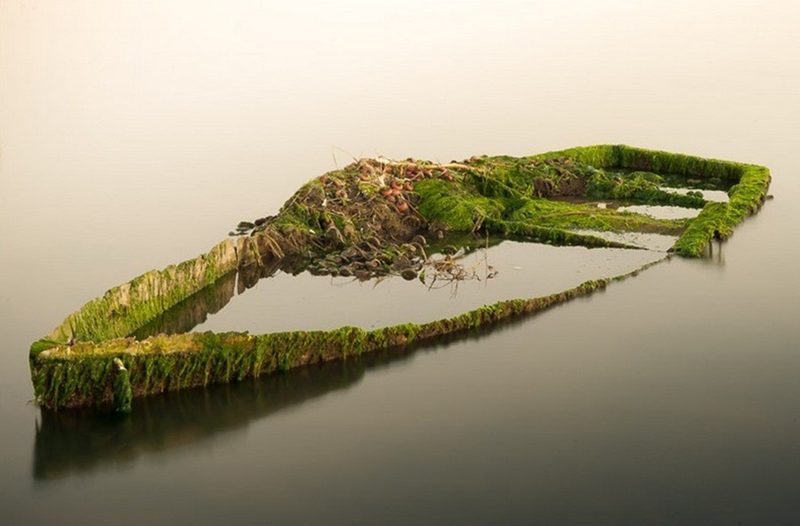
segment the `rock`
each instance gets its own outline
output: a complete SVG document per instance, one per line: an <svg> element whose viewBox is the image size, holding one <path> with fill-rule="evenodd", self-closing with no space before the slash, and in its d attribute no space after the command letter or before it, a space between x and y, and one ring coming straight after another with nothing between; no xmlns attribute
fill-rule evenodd
<svg viewBox="0 0 800 526"><path fill-rule="evenodd" d="M409 281L413 280L417 278L417 273L414 269L408 268L404 270L403 270L401 274L402 278L408 281Z"/></svg>

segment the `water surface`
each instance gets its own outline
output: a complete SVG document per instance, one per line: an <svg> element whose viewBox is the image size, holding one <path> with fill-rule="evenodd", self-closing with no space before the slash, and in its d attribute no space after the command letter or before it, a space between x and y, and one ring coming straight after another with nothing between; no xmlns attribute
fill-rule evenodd
<svg viewBox="0 0 800 526"><path fill-rule="evenodd" d="M404 2L402 8L351 2L239 3L36 3L8 0L0 3L0 410L0 520L5 524L267 524L532 524L792 524L800 521L800 324L800 220L797 146L800 142L800 49L795 45L800 12L797 2L587 2L556 3ZM271 214L303 182L365 154L449 160L484 154L524 155L594 143L621 143L766 165L773 170L773 199L705 260L672 259L592 296L481 334L239 384L139 401L131 419L116 422L81 413L43 414L32 405L26 348L88 300L144 271L186 259L209 249L241 220ZM377 287L304 277L280 310L269 290L289 285L277 275L242 294L227 288L205 302L231 303L203 325L259 331L282 326L394 323L387 301L403 304L396 317L424 316L490 298L504 282L466 284L453 301L447 291L420 304L406 282L387 281ZM604 273L603 250L576 260L541 251L516 261L521 270L501 269L521 295L560 288L584 273ZM259 320L235 316L250 301L268 314Z"/></svg>

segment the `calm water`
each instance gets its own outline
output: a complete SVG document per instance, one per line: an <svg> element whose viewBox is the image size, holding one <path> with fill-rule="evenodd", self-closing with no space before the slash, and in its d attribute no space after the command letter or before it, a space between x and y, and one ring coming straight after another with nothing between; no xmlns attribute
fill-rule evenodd
<svg viewBox="0 0 800 526"><path fill-rule="evenodd" d="M800 48L796 46L800 9L796 2L575 2L512 4L406 2L394 9L369 4L297 2L291 8L265 3L36 3L8 0L0 3L0 499L1 524L416 524L795 524L800 522L800 164ZM239 384L139 401L130 420L115 421L78 413L51 415L32 406L26 348L86 301L137 274L194 256L221 240L238 221L270 214L304 181L364 154L454 160L481 153L521 155L593 143L621 143L764 164L773 170L772 200L706 261L669 260L603 292L487 333ZM294 291L286 276L263 281L205 323L258 323L235 314L264 306L275 324L383 324L412 312L387 309L406 283L383 283L370 295L350 284L343 306L302 283L284 309L276 310L271 288ZM605 274L603 251L593 251L590 259L560 261L545 251L515 265L543 273L514 285L542 291L585 274ZM455 301L479 303L498 288L461 289ZM430 313L454 305L447 293L424 307ZM299 319L310 301L314 317Z"/></svg>
<svg viewBox="0 0 800 526"><path fill-rule="evenodd" d="M423 323L457 315L466 311L507 299L539 297L560 292L577 286L589 279L618 276L664 258L666 254L642 250L599 249L591 250L581 247L557 247L508 241L487 250L478 250L456 260L465 267L469 277L462 281L433 281L429 276L425 284L416 280L408 282L399 277L361 282L353 279L316 276L305 273L295 276L281 273L261 280L253 287L232 298L226 307L195 327L197 331L247 330L253 333L294 330L333 329L346 325L371 329L410 322ZM486 279L489 265L498 275Z"/></svg>

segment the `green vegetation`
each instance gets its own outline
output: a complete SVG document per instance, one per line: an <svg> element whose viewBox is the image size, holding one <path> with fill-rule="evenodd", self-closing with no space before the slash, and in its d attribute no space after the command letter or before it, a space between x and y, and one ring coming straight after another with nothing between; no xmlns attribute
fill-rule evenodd
<svg viewBox="0 0 800 526"><path fill-rule="evenodd" d="M673 252L686 257L699 257L704 254L710 240L714 238L727 239L731 236L735 227L761 207L765 200L771 179L769 171L766 167L741 163L696 157L688 155L630 147L623 145L603 145L543 154L544 158L568 157L578 162L588 163L599 169L625 169L677 175L702 180L735 183L728 192L730 200L726 203L707 203L697 217L688 222L686 229L673 246Z"/></svg>
<svg viewBox="0 0 800 526"><path fill-rule="evenodd" d="M594 205L579 205L544 199L532 199L525 202L510 214L508 220L534 224L542 227L620 232L641 232L679 235L685 227L686 220L660 220L645 215L629 212L621 212L610 209L600 209Z"/></svg>
<svg viewBox="0 0 800 526"><path fill-rule="evenodd" d="M419 212L430 222L436 222L446 225L453 231L473 232L478 230L487 219L498 221L502 218L506 209L506 204L502 198L494 198L481 195L464 185L452 183L436 179L431 179L417 183L415 190L420 196Z"/></svg>
<svg viewBox="0 0 800 526"><path fill-rule="evenodd" d="M128 336L160 317L170 307L217 282L238 268L242 286L295 257L301 259L300 269L316 262L367 266L381 272L410 273L429 238L437 240L447 232L478 233L485 236L594 247L630 247L572 230L663 233L680 236L672 249L679 255L701 257L712 238L727 239L738 224L763 205L771 177L765 167L622 146L601 145L523 157L474 157L459 163L440 164L417 160L397 161L364 159L306 183L275 215L237 225L237 241L225 240L206 254L160 271L151 271L107 292L68 317L50 335L32 344L30 351L31 375L37 402L54 409L90 405L107 405L120 412L129 412L133 397L241 379L422 341L491 324L510 317L535 312L606 286L610 280L589 281L578 287L546 297L499 302L458 316L420 325L408 324L371 331L348 327L332 330L251 335L244 333L156 335L140 340ZM591 199L703 208L696 219L669 221L598 207ZM706 202L697 193L680 195L663 191L660 173L730 185L728 203ZM205 301L223 306L233 292L233 280ZM163 326L180 326L184 321L163 319Z"/></svg>
<svg viewBox="0 0 800 526"><path fill-rule="evenodd" d="M226 240L211 249L209 253L159 271L150 271L122 285L109 290L104 295L89 302L78 311L70 315L48 336L32 344L30 352L32 356L50 347L55 343L64 343L72 339L80 341L102 341L128 335L155 318L172 306L201 290L237 268L237 257L232 241Z"/></svg>
<svg viewBox="0 0 800 526"><path fill-rule="evenodd" d="M113 402L116 411L122 413L129 413L131 410L133 396L129 373L122 362L119 358L115 358L113 362L116 373L114 381L114 387Z"/></svg>
<svg viewBox="0 0 800 526"><path fill-rule="evenodd" d="M650 172L637 171L629 174L609 172L602 170L597 170L588 178L586 196L595 199L609 199L641 204L674 206L690 208L702 208L706 203L701 194L691 192L686 195L671 193L660 189L664 179L657 174Z"/></svg>
<svg viewBox="0 0 800 526"><path fill-rule="evenodd" d="M130 338L119 338L100 343L78 343L72 346L61 345L40 353L32 358L32 375L36 399L45 406L55 409L88 405L110 405L118 411L129 411L131 395L142 396L199 386L236 381L306 365L356 356L369 352L421 342L458 332L474 330L513 317L537 312L605 287L612 281L624 279L636 272L614 278L590 281L560 293L538 298L504 301L482 307L454 317L421 324L406 324L369 331L353 327L345 327L330 331L302 331L253 335L238 332L216 333L209 332L154 336L141 341Z"/></svg>

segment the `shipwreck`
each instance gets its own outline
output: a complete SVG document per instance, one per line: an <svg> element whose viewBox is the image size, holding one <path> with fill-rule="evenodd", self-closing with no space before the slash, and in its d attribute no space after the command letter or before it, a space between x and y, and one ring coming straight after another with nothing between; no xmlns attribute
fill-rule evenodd
<svg viewBox="0 0 800 526"><path fill-rule="evenodd" d="M672 235L676 240L669 253L684 257L705 257L711 239L728 239L737 225L760 208L768 194L770 171L762 166L617 145L599 145L523 157L482 156L444 164L418 160L362 159L307 182L273 215L245 222L207 253L161 270L150 271L106 292L66 318L51 334L31 344L29 359L36 403L53 410L91 405L128 413L133 398L216 383L239 381L315 363L344 359L379 350L422 342L534 312L592 292L635 273L585 282L574 288L543 297L510 299L429 323L397 325L373 330L345 327L329 331L296 331L253 335L243 332L208 332L142 335L141 329L172 308L237 277L243 284L282 268L363 280L392 275L409 280L458 279L459 268L448 259L430 259L433 253L448 250L440 241L453 232L540 243L636 249L641 248L603 233L645 232ZM694 218L658 219L644 214L616 209L606 203L674 206L700 210ZM706 201L702 189L726 190L726 201Z"/></svg>

